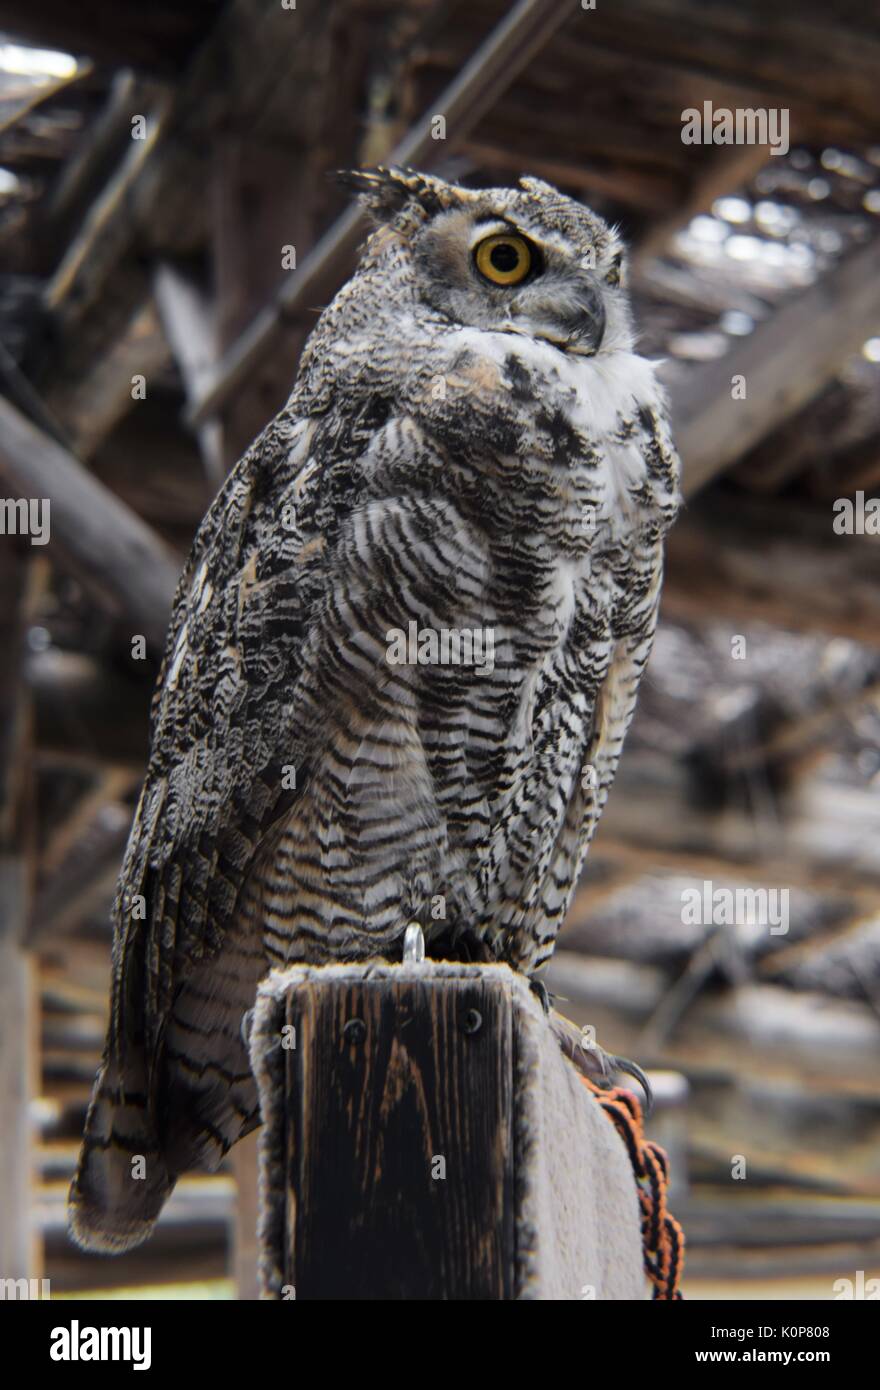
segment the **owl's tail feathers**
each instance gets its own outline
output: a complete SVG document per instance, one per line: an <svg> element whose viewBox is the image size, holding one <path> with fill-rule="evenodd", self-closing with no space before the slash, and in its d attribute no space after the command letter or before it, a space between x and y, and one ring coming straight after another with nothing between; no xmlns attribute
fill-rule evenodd
<svg viewBox="0 0 880 1390"><path fill-rule="evenodd" d="M68 1205L68 1230L75 1243L88 1251L119 1254L142 1243L151 1233L160 1212L176 1181L169 1173L146 1105L145 1093L121 1086L117 1068L105 1061L99 1070L87 1118L77 1172L70 1189Z"/></svg>

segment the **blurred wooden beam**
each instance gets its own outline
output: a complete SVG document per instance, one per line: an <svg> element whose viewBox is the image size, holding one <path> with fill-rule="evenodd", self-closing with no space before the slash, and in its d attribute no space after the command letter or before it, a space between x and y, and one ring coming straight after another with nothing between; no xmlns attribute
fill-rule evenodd
<svg viewBox="0 0 880 1390"><path fill-rule="evenodd" d="M75 54L88 54L111 65L128 64L146 71L173 76L203 31L210 26L220 8L216 0L190 0L183 6L176 0L153 0L146 7L133 0L90 0L83 6L72 6L65 0L42 0L36 9L28 0L4 0L4 30L42 47L56 47Z"/></svg>
<svg viewBox="0 0 880 1390"><path fill-rule="evenodd" d="M339 114L322 74L349 61L352 30L335 43L343 17L320 0L299 0L296 10L286 10L277 0L234 0L217 10L219 17L174 85L124 88L110 126L137 115L145 117L144 138L130 139L122 161L90 208L47 289L44 301L52 329L45 348L32 343L33 369L42 394L77 390L78 400L87 403L93 360L106 355L106 341L123 342L126 329L145 311L151 296L149 258L181 258L202 253L209 230L208 188L212 148L220 131L246 131L254 142L285 150L291 167L325 144L316 107ZM124 407L133 367L119 356L99 368L103 395ZM96 410L88 447L97 442L115 418L102 425Z"/></svg>
<svg viewBox="0 0 880 1390"><path fill-rule="evenodd" d="M37 1257L35 1233L30 1227L32 1163L29 1105L37 1089L35 1072L38 1057L34 1047L34 1012L36 1005L34 966L21 944L28 907L25 866L20 858L0 853L0 1113L3 1119L0 1129L0 1171L4 1177L0 1187L0 1266L5 1277L36 1277Z"/></svg>
<svg viewBox="0 0 880 1390"><path fill-rule="evenodd" d="M599 1043L604 1049L638 1060L643 1067L675 1067L692 1076L716 1071L722 1076L756 1076L768 1081L803 1083L806 1074L818 1091L880 1097L880 1073L875 1063L880 1043L880 1021L867 1004L765 984L746 984L705 994L695 1000L662 1045L655 1044L643 1031L661 1003L670 983L666 972L659 969L557 949L544 975L548 988L565 1003L561 1006L578 1027L592 1023Z"/></svg>
<svg viewBox="0 0 880 1390"><path fill-rule="evenodd" d="M773 11L772 23L767 22L767 7L730 3L709 5L697 0L617 0L613 6L598 4L585 29L584 42L617 50L633 67L647 62L663 82L662 92L673 93L682 105L695 104L705 96L719 106L780 106L792 109L793 138L802 140L873 139L876 125L876 94L880 80L880 40L869 10L852 10L848 21L827 6L811 4ZM716 90L724 85L743 89L724 101Z"/></svg>
<svg viewBox="0 0 880 1390"><path fill-rule="evenodd" d="M49 558L74 571L105 608L125 615L134 633L142 634L153 651L161 651L180 568L174 555L141 520L95 479L66 450L32 424L7 401L0 399L0 474L19 496L49 500L50 525Z"/></svg>
<svg viewBox="0 0 880 1390"><path fill-rule="evenodd" d="M847 959L855 981L860 979L859 966L854 963L860 945L873 936L880 922L880 903L873 908L867 907L847 919L799 939L779 945L773 952L762 956L755 966L756 978L766 983L786 983L797 973L821 970L824 961L830 956ZM869 999L874 988L873 982L869 980L863 992ZM880 994L876 1004L880 1010Z"/></svg>
<svg viewBox="0 0 880 1390"><path fill-rule="evenodd" d="M757 832L753 826L753 853L732 852L722 843L712 841L711 830L702 838L678 846L668 840L662 844L642 844L615 834L613 828L603 834L600 852L603 858L629 872L634 881L647 874L674 874L700 881L706 879L797 890L820 895L838 895L864 911L880 911L880 881L874 873L863 874L859 869L849 870L846 865L813 863L804 857L787 857L776 849L761 858ZM576 896L568 921L572 929L583 922ZM688 827L693 831L701 814L695 808L685 812ZM628 806L625 801L619 811L618 823L623 821ZM659 799L653 805L659 809ZM740 823L744 829L746 817Z"/></svg>
<svg viewBox="0 0 880 1390"><path fill-rule="evenodd" d="M50 648L44 651L28 653L25 664L25 676L33 703L36 748L42 753L80 753L99 767L113 765L128 774L141 772L145 764L147 753L147 734L152 681L148 678L138 682L82 653Z"/></svg>
<svg viewBox="0 0 880 1390"><path fill-rule="evenodd" d="M880 1241L855 1242L755 1250L738 1246L696 1246L688 1261L688 1296L715 1302L758 1301L781 1298L819 1303L828 1299L838 1278L844 1280L843 1288L854 1288L852 1274L856 1271L875 1268L880 1260Z"/></svg>
<svg viewBox="0 0 880 1390"><path fill-rule="evenodd" d="M217 327L208 298L191 275L186 274L180 267L168 261L161 261L156 269L153 278L154 299L166 340L178 369L187 401L192 403L209 376L217 356ZM222 429L217 421L209 421L198 427L196 432L206 474L214 490L218 489L225 474L222 452Z"/></svg>
<svg viewBox="0 0 880 1390"><path fill-rule="evenodd" d="M120 767L100 768L85 791L75 803L69 815L52 829L40 858L40 872L42 877L51 879L85 839L90 829L99 818L108 804L117 803L131 791L136 791L140 780L139 773L136 782L133 772Z"/></svg>
<svg viewBox="0 0 880 1390"><path fill-rule="evenodd" d="M684 495L692 496L769 433L771 429L795 413L833 377L847 356L859 349L880 323L880 237L875 237L857 251L850 253L814 284L789 299L749 335L739 341L722 357L693 369L671 389L675 437L684 465ZM734 399L731 386L735 378L745 379L746 399Z"/></svg>
<svg viewBox="0 0 880 1390"><path fill-rule="evenodd" d="M65 432L29 379L21 370L6 346L0 341L0 393L12 402L29 420L64 447L69 447L70 442Z"/></svg>
<svg viewBox="0 0 880 1390"><path fill-rule="evenodd" d="M175 390L147 390L147 396L117 424L110 435L89 459L89 470L171 545L181 557L187 552L194 533L209 506L215 491L206 478L204 463L195 440L179 421L181 397Z"/></svg>
<svg viewBox="0 0 880 1390"><path fill-rule="evenodd" d="M843 1243L849 1241L880 1242L880 1203L850 1198L820 1197L813 1193L802 1195L776 1193L759 1196L743 1195L736 1198L702 1195L678 1202L675 1212L688 1234L688 1249L723 1246L748 1247L754 1251L769 1247L788 1248L796 1259L796 1247Z"/></svg>
<svg viewBox="0 0 880 1390"><path fill-rule="evenodd" d="M27 800L27 765L25 753L30 743L30 716L24 682L23 669L27 620L25 609L28 587L29 549L25 540L4 537L0 553L0 591L3 595L3 603L0 607L0 650L5 655L0 667L0 854L19 854L24 840L22 820Z"/></svg>
<svg viewBox="0 0 880 1390"><path fill-rule="evenodd" d="M663 869L703 878L718 876L819 892L862 893L866 901L876 902L880 883L880 799L873 790L833 784L814 776L790 793L783 817L767 825L744 808L709 811L697 801L686 771L670 758L648 760L624 756L597 832L595 851L610 862L625 860L647 869Z"/></svg>
<svg viewBox="0 0 880 1390"><path fill-rule="evenodd" d="M849 637L867 646L880 647L880 537L834 535L830 507L807 507L796 502L756 501L740 497L693 505L684 512L669 536L663 597L663 616L698 621L763 622L789 631L822 632Z"/></svg>
<svg viewBox="0 0 880 1390"><path fill-rule="evenodd" d="M88 851L73 852L36 895L27 942L30 949L45 949L59 936L74 930L93 915L107 910L112 902L133 817L130 808L118 803L102 805L93 825Z"/></svg>
<svg viewBox="0 0 880 1390"><path fill-rule="evenodd" d="M500 144L468 139L461 145L461 153L473 160L480 168L500 172L505 178L518 177L528 168L528 172L565 189L572 190L587 199L591 196L607 198L654 213L667 212L674 206L678 195L678 183L667 174L633 167L607 167L596 162L543 158L530 154L526 156L516 147L505 147Z"/></svg>
<svg viewBox="0 0 880 1390"><path fill-rule="evenodd" d="M804 11L819 8L813 0L787 22L788 41L774 44L772 76L759 74L756 56L767 57L769 28L754 2L747 7L730 0L708 7L703 0L621 0L587 11L572 3L567 22L526 75L538 120L549 95L569 116L569 122L557 125L554 144L573 139L579 126L590 140L590 126L618 118L623 133L639 118L652 151L680 147L681 111L709 99L716 110L782 106L789 110L792 141L871 143L875 134L870 98L878 80L878 44L876 30L859 32L856 21L811 26ZM443 31L442 41L419 52L413 61L418 74L426 83L462 65L474 32L490 5L459 7L455 26ZM833 96L827 103L816 96L818 70ZM835 48L847 50L836 62L828 58ZM685 147L685 158L701 159L693 147ZM850 74L858 71L860 90ZM652 32L638 32L647 22Z"/></svg>
<svg viewBox="0 0 880 1390"><path fill-rule="evenodd" d="M129 139L126 152L118 169L89 208L84 221L70 245L47 287L44 297L46 308L53 317L57 333L62 335L80 321L88 308L99 301L108 278L128 249L140 225L143 177L170 122L173 104L169 93L163 93L152 110L145 113L131 111L129 121L138 114L144 119L143 136ZM121 316L127 317L129 309L122 303Z"/></svg>
<svg viewBox="0 0 880 1390"><path fill-rule="evenodd" d="M105 438L141 398L134 395L135 377L143 377L143 391L149 394L169 363L170 353L152 302L148 299L137 306L130 318L120 323L108 321L102 330L99 342L81 344L79 353L72 351L66 360L57 364L50 379L44 382L44 400L46 408L62 427L70 446L80 458L90 458Z"/></svg>
<svg viewBox="0 0 880 1390"><path fill-rule="evenodd" d="M860 709L871 704L880 707L880 663L858 689L844 694L835 693L822 700L817 707L797 716L791 716L764 738L743 747L724 750L718 758L718 766L727 774L753 771L772 763L789 762L814 755L818 748L831 742L834 733L856 718Z"/></svg>
<svg viewBox="0 0 880 1390"><path fill-rule="evenodd" d="M188 409L193 408L214 378L220 356L234 342L276 290L282 272L282 249L312 246L320 223L317 207L316 171L308 159L291 168L288 151L233 135L224 135L215 146L211 175L211 242L215 293L213 309L214 350L188 392ZM217 463L222 478L288 398L295 378L296 363L311 323L286 324L276 351L264 358L248 380L247 389L228 399L220 413L195 427L200 436L213 431L220 452Z"/></svg>
<svg viewBox="0 0 880 1390"><path fill-rule="evenodd" d="M28 599L28 561L7 537L0 549L0 589L4 600L0 615L0 754L0 1117L0 1272L5 1279L38 1277L38 1252L31 1217L32 1156L30 1102L36 1090L37 1053L34 1024L35 988L33 966L24 949L32 876L29 770L30 720L22 670Z"/></svg>
<svg viewBox="0 0 880 1390"><path fill-rule="evenodd" d="M8 158L9 146L8 134L22 123L28 128L25 118L46 102L55 102L68 87L92 76L94 71L92 61L81 57L72 71L62 76L51 77L45 73L43 80L32 85L26 95L21 86L16 99L6 104L0 117L0 137L4 137L4 160Z"/></svg>
<svg viewBox="0 0 880 1390"><path fill-rule="evenodd" d="M158 93L138 84L131 70L124 69L114 75L104 107L93 120L71 155L62 166L55 182L47 196L43 237L49 241L56 241L66 234L86 212L89 202L124 153L131 136L131 114L143 110L147 102L151 105Z"/></svg>
<svg viewBox="0 0 880 1390"><path fill-rule="evenodd" d="M666 216L653 220L635 247L631 260L634 284L638 284L638 276L647 261L667 251L677 233L685 229L695 215L710 211L716 199L725 194L736 193L743 185L748 185L768 160L769 153L765 146L743 145L719 149L707 167L698 170L684 199Z"/></svg>
<svg viewBox="0 0 880 1390"><path fill-rule="evenodd" d="M758 296L743 288L735 267L722 274L715 268L684 264L648 255L640 259L637 246L633 256L631 281L637 320L641 317L646 300L654 309L668 312L671 307L684 308L690 320L695 316L716 316L733 309L747 314L757 322L767 316L767 305Z"/></svg>
<svg viewBox="0 0 880 1390"><path fill-rule="evenodd" d="M191 192L192 170L178 169L185 182L184 191L154 186L153 172L170 120L173 104L169 93L152 94L152 105L141 111L133 103L145 93L138 88L124 88L119 99L122 109L117 118L128 125L126 148L120 163L91 204L45 290L42 302L49 325L40 342L31 344L28 356L31 373L49 408L64 427L77 451L88 456L132 404L132 376L157 374L169 360L168 348L156 322L143 250L151 243L147 231L156 197L163 197L186 231L186 240L199 236L199 209L185 206ZM146 120L143 139L133 139L131 120L139 114ZM130 254L137 244L142 254Z"/></svg>
<svg viewBox="0 0 880 1390"><path fill-rule="evenodd" d="M880 1022L868 1006L809 991L793 991L766 985L742 985L719 996L706 995L696 1002L662 1049L679 1065L728 1068L733 1053L737 1068L783 1079L808 1075L824 1085L847 1087L876 1096L880 1083L876 1061L880 1044Z"/></svg>
<svg viewBox="0 0 880 1390"><path fill-rule="evenodd" d="M478 121L549 40L569 13L558 0L518 0L424 115L390 151L385 163L425 166L441 152L445 157L462 143ZM209 385L188 415L192 424L201 424L219 410L273 349L283 331L284 323L334 292L350 266L369 225L359 208L349 208L317 243L295 273L282 283L276 294L222 358ZM446 116L447 139L438 142L434 134L436 115Z"/></svg>
<svg viewBox="0 0 880 1390"><path fill-rule="evenodd" d="M215 1174L210 1177L185 1177L180 1181L164 1209L153 1237L139 1249L106 1259L95 1259L74 1248L67 1233L66 1207L69 1183L65 1180L45 1184L39 1194L38 1217L46 1245L48 1266L51 1270L53 1293L125 1287L136 1290L146 1285L193 1282L224 1279L229 1225L234 1210L235 1192L229 1179Z"/></svg>

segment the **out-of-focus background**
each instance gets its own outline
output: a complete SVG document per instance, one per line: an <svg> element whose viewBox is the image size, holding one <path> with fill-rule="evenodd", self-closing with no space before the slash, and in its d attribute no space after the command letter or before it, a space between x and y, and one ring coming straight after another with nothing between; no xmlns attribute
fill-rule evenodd
<svg viewBox="0 0 880 1390"><path fill-rule="evenodd" d="M479 186L539 174L621 225L632 249L629 276L645 354L664 359L689 502L671 538L661 626L621 768L549 976L562 1008L610 1048L652 1068L660 1099L651 1130L673 1153L673 1208L688 1233L687 1297L878 1297L880 1254L880 531L871 502L880 496L880 20L873 4L820 0L524 0L294 0L6 1L0 6L0 573L0 1277L23 1272L50 1277L53 1295L125 1288L141 1296L234 1297L235 1223L243 1294L253 1222L247 1157L218 1176L182 1181L149 1245L116 1261L81 1255L66 1240L63 1205L105 1027L112 893L146 755L149 701L176 572L211 497L242 449L285 400L313 317L350 272L362 228L327 171L394 157ZM683 142L683 114L754 113L739 144Z"/></svg>

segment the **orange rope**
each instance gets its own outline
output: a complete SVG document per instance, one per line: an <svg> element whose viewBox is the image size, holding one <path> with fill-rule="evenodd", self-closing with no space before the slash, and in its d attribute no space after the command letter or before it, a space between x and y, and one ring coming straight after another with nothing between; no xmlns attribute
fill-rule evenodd
<svg viewBox="0 0 880 1390"><path fill-rule="evenodd" d="M626 1146L636 1180L640 1207L645 1272L654 1285L654 1300L681 1300L680 1282L684 1261L685 1238L681 1226L667 1210L667 1198L669 1169L667 1155L659 1145L645 1139L641 1105L634 1093L622 1087L605 1090L581 1074L582 1083L595 1095L603 1109L615 1125Z"/></svg>

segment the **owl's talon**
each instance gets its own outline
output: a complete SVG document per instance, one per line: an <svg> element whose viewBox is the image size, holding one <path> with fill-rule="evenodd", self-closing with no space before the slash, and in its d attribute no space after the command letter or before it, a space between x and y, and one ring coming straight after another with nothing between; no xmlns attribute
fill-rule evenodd
<svg viewBox="0 0 880 1390"><path fill-rule="evenodd" d="M646 1118L650 1116L653 1106L653 1090L645 1073L634 1061L611 1054L603 1054L605 1061L613 1072L622 1073L629 1076L639 1083L644 1093L644 1113Z"/></svg>
<svg viewBox="0 0 880 1390"><path fill-rule="evenodd" d="M644 1114L649 1116L653 1107L653 1093L649 1080L640 1066L630 1060L605 1051L585 1029L579 1031L573 1023L554 1010L549 1019L551 1029L563 1053L592 1084L603 1090L612 1091L615 1085L615 1074L624 1074L636 1080L644 1092Z"/></svg>

